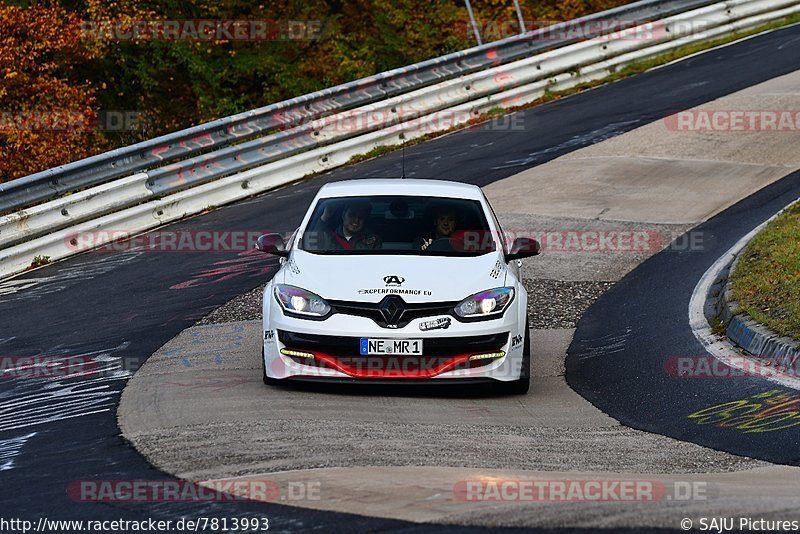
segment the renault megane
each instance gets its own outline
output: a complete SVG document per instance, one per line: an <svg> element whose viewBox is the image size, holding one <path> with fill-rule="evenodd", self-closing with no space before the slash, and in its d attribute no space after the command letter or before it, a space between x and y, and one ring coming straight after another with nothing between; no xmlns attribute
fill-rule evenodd
<svg viewBox="0 0 800 534"><path fill-rule="evenodd" d="M259 250L281 256L281 267L263 291L263 379L269 385L285 380L336 381L462 383L492 382L508 393L527 393L530 379L530 345L527 316L527 293L521 282L519 259L539 254L539 243L520 236L508 247L499 224L483 192L476 186L437 180L390 179L345 181L328 184L320 189L298 228L286 243L279 234L263 234L256 245Z"/></svg>

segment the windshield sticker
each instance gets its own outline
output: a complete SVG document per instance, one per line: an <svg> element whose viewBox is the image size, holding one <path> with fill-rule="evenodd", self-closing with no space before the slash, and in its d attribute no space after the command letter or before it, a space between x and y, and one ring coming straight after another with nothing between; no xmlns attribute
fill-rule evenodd
<svg viewBox="0 0 800 534"><path fill-rule="evenodd" d="M432 296L432 291L413 289L407 289L392 287L387 288L379 288L359 289L358 294L391 294Z"/></svg>
<svg viewBox="0 0 800 534"><path fill-rule="evenodd" d="M387 287L397 287L401 286L405 279L399 276L395 275L387 275L383 279Z"/></svg>

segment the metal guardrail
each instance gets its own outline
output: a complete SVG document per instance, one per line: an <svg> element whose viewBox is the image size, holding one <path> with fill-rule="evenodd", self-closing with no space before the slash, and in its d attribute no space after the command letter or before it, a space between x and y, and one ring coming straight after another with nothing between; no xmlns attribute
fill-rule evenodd
<svg viewBox="0 0 800 534"><path fill-rule="evenodd" d="M286 131L328 115L352 109L468 74L568 45L603 34L603 28L610 32L711 4L714 0L644 0L571 21L567 24L578 26L592 24L598 30L585 33L581 36L554 42L540 38L550 29L542 29L386 72L254 110L228 117L81 160L11 181L0 185L0 214L11 212L72 192L97 185L147 169L153 169L183 158L189 158L162 171L151 173L156 180L169 182L164 174L203 173L208 180L264 164L274 155L294 153L321 145L311 130L296 131L282 139L276 138L260 143L244 143L228 150L224 147L279 130ZM216 148L224 148L213 156L193 157ZM282 148L275 148L273 143L283 143Z"/></svg>

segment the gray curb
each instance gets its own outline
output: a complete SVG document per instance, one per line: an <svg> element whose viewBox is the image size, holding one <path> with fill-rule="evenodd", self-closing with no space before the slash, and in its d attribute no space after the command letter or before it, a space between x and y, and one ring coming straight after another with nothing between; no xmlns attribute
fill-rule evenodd
<svg viewBox="0 0 800 534"><path fill-rule="evenodd" d="M773 332L765 326L758 323L740 309L739 304L733 300L732 290L730 286L730 273L735 271L735 267L746 248L746 245L734 256L728 267L723 270L712 288L710 296L713 300L715 315L725 326L726 335L732 343L741 348L748 354L759 359L763 362L780 369L797 369L800 364L800 342Z"/></svg>

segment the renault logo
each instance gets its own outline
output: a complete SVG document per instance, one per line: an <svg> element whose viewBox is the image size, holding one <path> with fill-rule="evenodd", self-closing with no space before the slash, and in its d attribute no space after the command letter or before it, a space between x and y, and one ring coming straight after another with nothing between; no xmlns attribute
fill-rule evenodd
<svg viewBox="0 0 800 534"><path fill-rule="evenodd" d="M396 295L388 295L379 303L379 310L388 327L396 327L400 320L405 310L405 304L402 298Z"/></svg>
<svg viewBox="0 0 800 534"><path fill-rule="evenodd" d="M384 282L385 282L386 286L392 287L396 287L401 285L405 280L405 279L399 276L395 275L388 275L383 278Z"/></svg>

